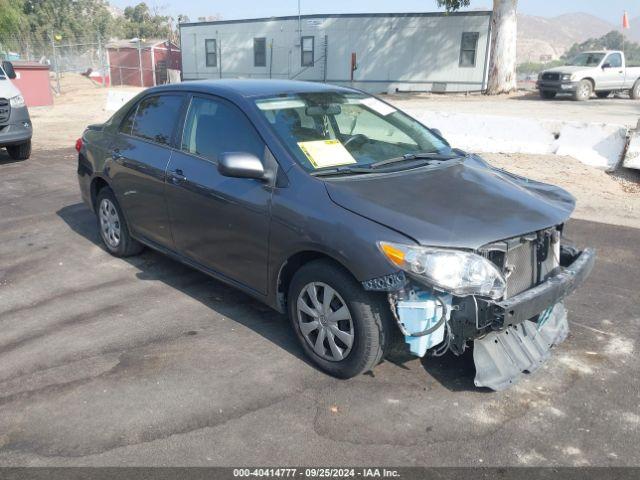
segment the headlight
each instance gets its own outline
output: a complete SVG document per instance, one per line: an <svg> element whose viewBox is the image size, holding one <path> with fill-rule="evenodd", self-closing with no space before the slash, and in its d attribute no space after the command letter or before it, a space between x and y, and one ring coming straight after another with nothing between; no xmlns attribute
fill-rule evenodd
<svg viewBox="0 0 640 480"><path fill-rule="evenodd" d="M572 75L570 74L563 74L562 77L562 81L571 81L572 79Z"/></svg>
<svg viewBox="0 0 640 480"><path fill-rule="evenodd" d="M10 104L12 108L16 108L23 107L25 106L25 102L23 97L22 95L18 95L11 98L10 99Z"/></svg>
<svg viewBox="0 0 640 480"><path fill-rule="evenodd" d="M383 254L396 266L431 285L458 296L475 295L497 299L504 295L506 282L502 274L492 262L476 254L462 251L405 245L393 243L379 242L378 245Z"/></svg>

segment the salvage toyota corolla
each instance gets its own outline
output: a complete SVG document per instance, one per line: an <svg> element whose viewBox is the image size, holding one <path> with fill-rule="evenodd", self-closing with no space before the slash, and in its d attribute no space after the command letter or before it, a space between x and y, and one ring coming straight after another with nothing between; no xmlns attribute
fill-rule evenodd
<svg viewBox="0 0 640 480"><path fill-rule="evenodd" d="M120 257L137 254L146 245L240 289L288 315L302 348L317 366L336 377L349 378L373 368L384 356L392 339L403 339L406 350L417 356L441 355L448 351L459 355L472 346L476 369L476 385L502 390L526 372L532 372L548 358L550 348L564 340L569 329L562 300L588 276L596 257L591 249L578 251L562 242L563 225L574 209L575 201L567 191L496 169L477 156L451 147L438 133L381 100L353 89L306 82L254 80L188 82L153 88L140 93L103 124L89 126L77 143L79 183L84 200L96 212L98 230L108 252Z"/></svg>

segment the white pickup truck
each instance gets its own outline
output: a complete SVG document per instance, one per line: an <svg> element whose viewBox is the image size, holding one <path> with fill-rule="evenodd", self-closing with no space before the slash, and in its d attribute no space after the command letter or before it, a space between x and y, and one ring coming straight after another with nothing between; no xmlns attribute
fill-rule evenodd
<svg viewBox="0 0 640 480"><path fill-rule="evenodd" d="M595 93L598 98L605 98L614 91L628 91L630 98L635 99L640 99L640 66L627 66L623 51L592 51L580 53L565 65L543 71L538 76L537 87L543 99L552 99L558 94L571 94L574 99L582 101L587 100Z"/></svg>

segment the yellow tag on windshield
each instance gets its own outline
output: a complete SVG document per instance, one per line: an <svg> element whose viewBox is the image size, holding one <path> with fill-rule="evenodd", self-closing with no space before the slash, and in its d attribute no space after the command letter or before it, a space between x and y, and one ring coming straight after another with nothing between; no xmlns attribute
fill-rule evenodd
<svg viewBox="0 0 640 480"><path fill-rule="evenodd" d="M339 140L317 140L319 141L297 142L299 146L315 169L351 164L358 163L342 144Z"/></svg>

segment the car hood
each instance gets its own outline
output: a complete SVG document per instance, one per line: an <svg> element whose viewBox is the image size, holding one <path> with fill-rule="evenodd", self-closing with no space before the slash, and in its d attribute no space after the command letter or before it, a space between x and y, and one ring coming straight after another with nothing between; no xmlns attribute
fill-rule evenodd
<svg viewBox="0 0 640 480"><path fill-rule="evenodd" d="M560 66L544 70L543 74L544 73L553 73L572 74L581 71L587 70L598 67L586 66Z"/></svg>
<svg viewBox="0 0 640 480"><path fill-rule="evenodd" d="M575 207L575 199L566 191L557 187L527 179L492 167L478 156L470 156L461 161L451 161L437 166L379 175L367 174L357 176L326 179L325 186L332 201L346 209L402 233L423 245L475 249L492 242L517 236L560 224L567 220Z"/></svg>
<svg viewBox="0 0 640 480"><path fill-rule="evenodd" d="M0 79L0 97L7 98L11 98L15 96L20 95L20 91L9 79L5 78L6 79Z"/></svg>

